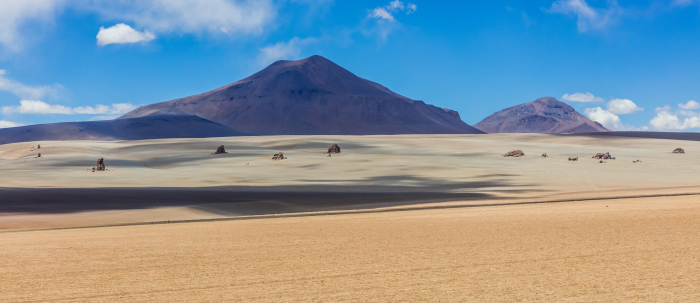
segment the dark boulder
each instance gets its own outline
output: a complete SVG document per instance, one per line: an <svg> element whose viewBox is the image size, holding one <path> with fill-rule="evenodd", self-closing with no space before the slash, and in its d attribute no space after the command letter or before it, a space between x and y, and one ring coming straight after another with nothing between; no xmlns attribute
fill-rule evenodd
<svg viewBox="0 0 700 303"><path fill-rule="evenodd" d="M219 146L214 154L226 154L227 152L225 150L224 145L220 145L222 146Z"/></svg>
<svg viewBox="0 0 700 303"><path fill-rule="evenodd" d="M505 154L504 153L504 157L521 157L525 155L523 151L521 150L515 150L510 152L509 152Z"/></svg>
<svg viewBox="0 0 700 303"><path fill-rule="evenodd" d="M340 147L336 144L333 144L328 150L329 155L331 153L341 153Z"/></svg>

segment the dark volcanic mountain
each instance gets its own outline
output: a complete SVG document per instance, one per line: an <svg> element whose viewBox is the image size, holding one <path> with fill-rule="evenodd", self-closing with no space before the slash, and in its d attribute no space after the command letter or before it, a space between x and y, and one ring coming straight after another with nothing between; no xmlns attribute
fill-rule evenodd
<svg viewBox="0 0 700 303"><path fill-rule="evenodd" d="M226 126L195 116L171 115L158 115L146 117L103 121L71 122L33 125L20 127L0 129L0 144L34 141L69 140L134 140L172 138L192 138L238 136L247 134L236 131Z"/></svg>
<svg viewBox="0 0 700 303"><path fill-rule="evenodd" d="M460 120L457 112L427 104L401 96L374 82L360 78L332 62L320 56L313 56L299 61L278 61L252 76L212 91L180 99L140 107L121 118L130 118L169 114L194 115L228 126L235 130L258 135L307 135L326 134L349 135L394 134L464 134L483 133Z"/></svg>
<svg viewBox="0 0 700 303"><path fill-rule="evenodd" d="M488 133L573 133L596 132L607 132L611 131L598 123L589 119L577 112L574 108L563 102L551 97L544 97L531 102L518 105L502 110L486 118L474 126L479 129Z"/></svg>

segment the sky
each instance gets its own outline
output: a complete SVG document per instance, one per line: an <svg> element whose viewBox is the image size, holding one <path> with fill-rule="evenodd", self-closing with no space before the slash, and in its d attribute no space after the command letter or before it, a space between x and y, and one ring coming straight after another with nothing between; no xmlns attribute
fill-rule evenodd
<svg viewBox="0 0 700 303"><path fill-rule="evenodd" d="M277 60L295 60L314 55L322 55L363 78L375 81L406 97L458 111L465 122L473 125L499 110L547 96L564 101L583 114L613 130L700 131L700 0L540 0L440 1L243 0L0 0L0 128L43 123L113 119L139 106L202 93L245 78Z"/></svg>

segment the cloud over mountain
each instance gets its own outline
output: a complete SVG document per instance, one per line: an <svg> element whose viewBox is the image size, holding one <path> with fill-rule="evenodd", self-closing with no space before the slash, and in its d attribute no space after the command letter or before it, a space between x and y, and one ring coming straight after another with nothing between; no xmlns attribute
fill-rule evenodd
<svg viewBox="0 0 700 303"><path fill-rule="evenodd" d="M603 98L594 96L592 93L588 92L586 93L581 93L565 94L562 96L562 100L573 102L601 102L605 100Z"/></svg>
<svg viewBox="0 0 700 303"><path fill-rule="evenodd" d="M110 114L111 115L123 114L132 110L136 107L129 103L121 103L109 105L103 105L76 107L72 107L55 104L49 104L45 102L36 100L21 100L19 106L6 106L2 107L1 112L4 114L18 113L23 114L60 114L73 115L77 114L98 115Z"/></svg>

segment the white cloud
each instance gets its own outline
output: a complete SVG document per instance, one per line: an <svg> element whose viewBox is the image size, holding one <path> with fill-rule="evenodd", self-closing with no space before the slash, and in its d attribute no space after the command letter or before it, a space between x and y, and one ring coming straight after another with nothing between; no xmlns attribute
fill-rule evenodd
<svg viewBox="0 0 700 303"><path fill-rule="evenodd" d="M700 116L700 114L697 113L693 111L689 110L678 110L678 114L683 116L690 117L696 117Z"/></svg>
<svg viewBox="0 0 700 303"><path fill-rule="evenodd" d="M55 97L62 88L63 87L57 84L46 86L34 86L26 85L17 81L10 79L5 76L7 73L5 70L0 69L0 91L6 91L11 93L21 98L33 99L37 99L42 98L46 96L51 96Z"/></svg>
<svg viewBox="0 0 700 303"><path fill-rule="evenodd" d="M603 102L604 100L603 98L594 96L594 95L588 92L586 93L582 93L566 94L562 96L562 99L567 101L576 102Z"/></svg>
<svg viewBox="0 0 700 303"><path fill-rule="evenodd" d="M696 128L700 128L700 117L693 117L685 118L682 123L677 115L673 114L664 111L657 114L650 122L653 128L658 131L665 131L684 130Z"/></svg>
<svg viewBox="0 0 700 303"><path fill-rule="evenodd" d="M607 111L614 114L618 115L625 114L631 114L637 111L643 111L644 109L639 107L632 101L628 99L613 99L607 103Z"/></svg>
<svg viewBox="0 0 700 303"><path fill-rule="evenodd" d="M108 28L101 27L96 37L98 45L103 46L110 44L125 44L151 41L156 38L155 34L148 31L140 32L123 23L120 23Z"/></svg>
<svg viewBox="0 0 700 303"><path fill-rule="evenodd" d="M391 2L390 3L388 7L392 10L401 10L405 9L405 8L404 4L400 1L399 0L395 0Z"/></svg>
<svg viewBox="0 0 700 303"><path fill-rule="evenodd" d="M308 44L317 42L317 39L312 37L301 39L299 37L295 37L287 42L279 42L275 44L267 46L261 49L257 60L261 65L265 65L281 59L298 59L301 54L302 48L308 45Z"/></svg>
<svg viewBox="0 0 700 303"><path fill-rule="evenodd" d="M389 34L402 25L395 19L394 14L400 12L404 12L407 14L413 14L417 9L417 5L411 3L405 4L398 0L394 0L387 5L378 7L370 10L367 16L368 20L375 20L374 27L363 32L367 35L376 35L382 43L386 40Z"/></svg>
<svg viewBox="0 0 700 303"><path fill-rule="evenodd" d="M76 114L99 115L103 115L107 114L111 115L122 114L126 113L136 108L136 107L129 103L120 103L111 105L98 105L94 107L90 106L78 107L73 108L68 106L48 104L42 101L34 100L21 100L19 106L4 106L1 110L3 114L19 113L22 114L63 114L72 115Z"/></svg>
<svg viewBox="0 0 700 303"><path fill-rule="evenodd" d="M691 100L684 104L678 104L678 107L688 110L700 109L700 103L697 102L693 100Z"/></svg>
<svg viewBox="0 0 700 303"><path fill-rule="evenodd" d="M20 50L23 46L25 37L20 33L20 29L29 21L38 21L38 24L44 24L52 22L56 11L66 2L63 0L4 0L0 2L0 46L7 50L15 52Z"/></svg>
<svg viewBox="0 0 700 303"><path fill-rule="evenodd" d="M406 7L406 14L410 14L414 13L417 9L417 5L416 4L408 3Z"/></svg>
<svg viewBox="0 0 700 303"><path fill-rule="evenodd" d="M672 107L670 105L666 105L662 107L658 107L654 110L658 113L672 110Z"/></svg>
<svg viewBox="0 0 700 303"><path fill-rule="evenodd" d="M623 124L618 116L608 111L603 109L600 106L595 108L587 108L584 110L584 114L594 121L598 122L607 128L614 130L619 130L624 128Z"/></svg>
<svg viewBox="0 0 700 303"><path fill-rule="evenodd" d="M168 33L172 32L185 33L194 33L211 32L227 34L239 33L250 34L260 34L276 15L276 10L272 0L210 0L206 1L194 0L123 0L119 1L105 0L84 0L91 4L82 7L95 12L104 18L119 21L127 21L134 24L139 28L144 28L157 33Z"/></svg>
<svg viewBox="0 0 700 303"><path fill-rule="evenodd" d="M395 0L384 6L378 7L370 11L368 17L372 18L376 18L381 20L385 20L390 22L394 22L395 20L393 13L400 12L405 12L406 14L410 14L414 13L417 9L417 5L411 3L405 4L399 0Z"/></svg>
<svg viewBox="0 0 700 303"><path fill-rule="evenodd" d="M616 131L648 131L649 127L647 126L637 127L630 125L623 124L619 116L611 112L600 107L593 108L586 108L583 113L592 120L597 122L601 124L607 128Z"/></svg>
<svg viewBox="0 0 700 303"><path fill-rule="evenodd" d="M0 120L0 128L8 128L22 126L24 125L19 123L3 120Z"/></svg>
<svg viewBox="0 0 700 303"><path fill-rule="evenodd" d="M700 114L687 109L683 110L679 110L677 114L671 113L672 107L667 104L663 107L656 108L657 114L650 122L650 124L656 131L676 131L696 128L700 128ZM685 104L679 104L679 108L684 108L684 106L694 107L693 103L689 102ZM678 116L678 114L682 115L686 117L682 121Z"/></svg>
<svg viewBox="0 0 700 303"><path fill-rule="evenodd" d="M383 8L377 8L373 9L370 15L370 17L375 18L377 18L389 21L395 21L395 19L393 16L387 9Z"/></svg>
<svg viewBox="0 0 700 303"><path fill-rule="evenodd" d="M596 30L600 30L605 28L613 22L617 16L621 14L622 11L615 1L610 1L610 7L606 9L599 9L589 6L585 0L558 0L553 3L548 12L553 13L560 13L570 15L576 15L577 19L577 25L579 32L585 32L591 29Z"/></svg>
<svg viewBox="0 0 700 303"><path fill-rule="evenodd" d="M241 34L261 34L277 15L277 7L272 0L209 0L205 1L195 0L87 0L0 0L0 47L15 52L21 50L24 43L32 35L26 32L24 25L32 22L32 26L50 24L56 15L63 10L70 9L78 13L97 14L101 19L132 24L153 33L183 33L188 34L217 33L226 35Z"/></svg>

